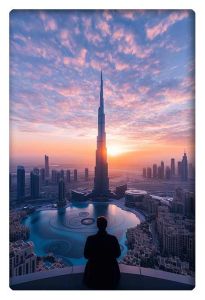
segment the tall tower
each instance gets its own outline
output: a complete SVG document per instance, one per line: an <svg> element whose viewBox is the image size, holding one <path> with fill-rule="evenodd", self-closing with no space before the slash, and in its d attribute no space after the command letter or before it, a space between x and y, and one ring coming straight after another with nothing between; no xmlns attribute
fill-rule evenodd
<svg viewBox="0 0 205 300"><path fill-rule="evenodd" d="M17 199L21 199L25 197L25 170L23 166L18 166L17 169Z"/></svg>
<svg viewBox="0 0 205 300"><path fill-rule="evenodd" d="M39 173L34 168L34 170L30 172L30 185L31 195L31 199L35 199L39 198L40 195L39 194L40 189L39 178Z"/></svg>
<svg viewBox="0 0 205 300"><path fill-rule="evenodd" d="M49 177L49 158L46 154L45 157L45 176L47 180Z"/></svg>
<svg viewBox="0 0 205 300"><path fill-rule="evenodd" d="M65 184L63 179L61 178L58 184L58 206L61 207L65 205L66 204L65 193Z"/></svg>
<svg viewBox="0 0 205 300"><path fill-rule="evenodd" d="M97 140L96 161L95 172L94 183L93 196L98 197L106 197L110 195L109 186L108 170L107 155L106 140L105 123L104 103L103 92L103 85L102 70L101 72L101 76L100 95L100 105L98 109L98 133Z"/></svg>
<svg viewBox="0 0 205 300"><path fill-rule="evenodd" d="M175 176L175 159L173 158L171 158L171 176Z"/></svg>
<svg viewBox="0 0 205 300"><path fill-rule="evenodd" d="M188 162L186 153L184 153L181 164L181 177L182 181L187 181L188 179Z"/></svg>

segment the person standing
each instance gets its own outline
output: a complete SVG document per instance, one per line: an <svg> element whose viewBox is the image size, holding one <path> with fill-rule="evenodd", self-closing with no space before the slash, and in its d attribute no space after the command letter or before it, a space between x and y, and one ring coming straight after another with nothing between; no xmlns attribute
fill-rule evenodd
<svg viewBox="0 0 205 300"><path fill-rule="evenodd" d="M107 225L107 219L103 216L97 218L97 222L98 232L94 235L88 237L85 244L84 252L84 256L88 261L85 268L84 277L84 282L88 288L93 289L116 289L120 279L120 272L118 263L117 259L121 254L120 246L118 241L116 237L107 233L106 229Z"/></svg>

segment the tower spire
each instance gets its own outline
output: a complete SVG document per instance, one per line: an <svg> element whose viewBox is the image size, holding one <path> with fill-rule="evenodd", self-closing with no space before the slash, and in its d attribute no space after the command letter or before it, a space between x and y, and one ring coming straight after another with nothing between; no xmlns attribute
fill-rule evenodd
<svg viewBox="0 0 205 300"><path fill-rule="evenodd" d="M96 197L106 196L106 197L110 194L109 187L108 167L107 158L106 140L105 123L104 103L103 92L103 80L102 71L101 69L100 90L100 105L98 109L98 132L97 141L96 160L95 173L94 184L93 195L98 196Z"/></svg>
<svg viewBox="0 0 205 300"><path fill-rule="evenodd" d="M100 92L100 106L103 112L104 108L104 104L103 91L103 80L102 69L101 72L101 77Z"/></svg>

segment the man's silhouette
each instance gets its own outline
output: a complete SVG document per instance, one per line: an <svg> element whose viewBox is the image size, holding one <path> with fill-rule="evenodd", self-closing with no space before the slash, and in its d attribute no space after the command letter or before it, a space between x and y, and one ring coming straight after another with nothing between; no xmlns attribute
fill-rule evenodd
<svg viewBox="0 0 205 300"><path fill-rule="evenodd" d="M85 269L84 277L84 281L87 286L92 289L114 289L116 288L120 278L120 272L117 260L121 253L120 247L118 241L116 237L107 233L106 230L107 225L107 221L105 217L102 216L97 218L97 224L98 230L97 234L88 237L86 242L84 251L84 255L88 260Z"/></svg>

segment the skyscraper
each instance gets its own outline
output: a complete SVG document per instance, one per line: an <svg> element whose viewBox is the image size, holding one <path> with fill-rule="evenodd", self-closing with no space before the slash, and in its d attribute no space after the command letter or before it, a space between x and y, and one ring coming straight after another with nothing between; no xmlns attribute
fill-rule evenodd
<svg viewBox="0 0 205 300"><path fill-rule="evenodd" d="M143 176L145 179L147 175L145 174L147 174L146 169L147 168L143 168Z"/></svg>
<svg viewBox="0 0 205 300"><path fill-rule="evenodd" d="M32 199L36 199L39 198L40 187L39 182L39 176L38 172L34 169L34 170L30 172L30 185L31 197Z"/></svg>
<svg viewBox="0 0 205 300"><path fill-rule="evenodd" d="M23 166L18 166L17 169L17 199L21 199L25 197L25 170Z"/></svg>
<svg viewBox="0 0 205 300"><path fill-rule="evenodd" d="M181 164L181 177L182 181L187 181L188 179L188 162L186 153L184 153Z"/></svg>
<svg viewBox="0 0 205 300"><path fill-rule="evenodd" d="M63 168L60 172L60 179L61 177L64 181L64 172Z"/></svg>
<svg viewBox="0 0 205 300"><path fill-rule="evenodd" d="M40 184L43 185L45 184L45 168L41 168L40 171Z"/></svg>
<svg viewBox="0 0 205 300"><path fill-rule="evenodd" d="M171 170L169 166L166 166L165 175L165 177L168 181L171 177Z"/></svg>
<svg viewBox="0 0 205 300"><path fill-rule="evenodd" d="M70 170L67 170L66 173L66 181L68 184L71 180L71 175Z"/></svg>
<svg viewBox="0 0 205 300"><path fill-rule="evenodd" d="M77 169L74 169L74 181L77 181Z"/></svg>
<svg viewBox="0 0 205 300"><path fill-rule="evenodd" d="M180 161L178 161L178 176L181 177L182 169L182 162Z"/></svg>
<svg viewBox="0 0 205 300"><path fill-rule="evenodd" d="M51 175L51 180L53 184L57 184L57 170L52 170Z"/></svg>
<svg viewBox="0 0 205 300"><path fill-rule="evenodd" d="M157 178L157 164L153 164L153 178Z"/></svg>
<svg viewBox="0 0 205 300"><path fill-rule="evenodd" d="M152 176L152 170L149 166L147 169L147 178L149 178L149 180Z"/></svg>
<svg viewBox="0 0 205 300"><path fill-rule="evenodd" d="M161 179L162 179L162 175L161 166L162 165L158 166L158 171L157 172L158 174L158 178Z"/></svg>
<svg viewBox="0 0 205 300"><path fill-rule="evenodd" d="M161 177L163 180L165 173L164 163L162 160L161 162Z"/></svg>
<svg viewBox="0 0 205 300"><path fill-rule="evenodd" d="M97 140L96 161L94 183L93 195L96 197L108 197L110 193L109 188L108 168L107 157L106 141L105 122L104 104L103 91L103 85L102 70L101 72L101 76L100 95L100 105L98 111L98 133Z"/></svg>
<svg viewBox="0 0 205 300"><path fill-rule="evenodd" d="M171 175L172 177L175 176L175 159L173 158L171 158Z"/></svg>
<svg viewBox="0 0 205 300"><path fill-rule="evenodd" d="M192 164L193 163L189 163L188 172L188 177L192 179L194 178L194 168Z"/></svg>
<svg viewBox="0 0 205 300"><path fill-rule="evenodd" d="M47 180L49 177L49 158L46 154L45 157L45 176Z"/></svg>
<svg viewBox="0 0 205 300"><path fill-rule="evenodd" d="M62 178L61 178L58 184L58 206L62 207L63 206L66 204L65 195L65 184Z"/></svg>
<svg viewBox="0 0 205 300"><path fill-rule="evenodd" d="M87 182L89 175L89 173L88 168L85 168L85 179Z"/></svg>

